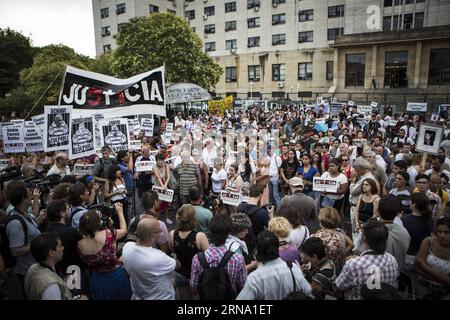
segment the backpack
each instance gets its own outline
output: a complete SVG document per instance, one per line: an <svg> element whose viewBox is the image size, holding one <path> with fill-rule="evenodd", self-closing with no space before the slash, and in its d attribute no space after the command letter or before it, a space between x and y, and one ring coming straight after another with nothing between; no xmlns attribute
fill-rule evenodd
<svg viewBox="0 0 450 320"><path fill-rule="evenodd" d="M24 234L24 245L26 245L28 241L28 229L27 224L24 218L19 214L10 214L6 219L0 226L0 252L5 264L5 268L13 268L16 264L17 258L12 255L9 244L9 240L6 232L7 226L12 220L17 220L21 223Z"/></svg>
<svg viewBox="0 0 450 320"><path fill-rule="evenodd" d="M10 268L0 274L0 301L11 300L24 300L25 296L23 290L23 285L20 280L17 274L13 271L14 270Z"/></svg>
<svg viewBox="0 0 450 320"><path fill-rule="evenodd" d="M204 252L199 252L198 257L199 261L203 269L203 271L200 276L198 288L200 300L234 300L237 295L233 288L227 272L225 268L230 258L233 256L234 252L230 251L227 251L216 267L211 267L207 261Z"/></svg>

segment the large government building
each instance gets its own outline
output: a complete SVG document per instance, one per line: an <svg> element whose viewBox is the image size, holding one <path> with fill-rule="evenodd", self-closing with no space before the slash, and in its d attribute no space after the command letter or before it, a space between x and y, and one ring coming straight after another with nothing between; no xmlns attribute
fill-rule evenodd
<svg viewBox="0 0 450 320"><path fill-rule="evenodd" d="M157 12L169 12L185 18L191 27L204 40L204 50L223 67L224 72L216 88L217 96L234 95L242 99L248 98L305 100L312 100L319 96L333 97L345 101L349 99L362 102L379 101L396 104L403 104L407 101L426 101L437 104L450 101L450 0L183 0L92 0L95 29L96 51L98 55L116 48L113 36L130 18L148 15Z"/></svg>

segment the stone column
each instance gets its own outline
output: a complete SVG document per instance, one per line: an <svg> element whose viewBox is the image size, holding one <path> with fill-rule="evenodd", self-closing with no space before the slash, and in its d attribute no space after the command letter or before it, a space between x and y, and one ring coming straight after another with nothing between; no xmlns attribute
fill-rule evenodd
<svg viewBox="0 0 450 320"><path fill-rule="evenodd" d="M419 88L420 82L420 70L421 66L422 48L422 42L418 41L416 45L416 54L415 58L414 75L414 83L413 87L415 88Z"/></svg>

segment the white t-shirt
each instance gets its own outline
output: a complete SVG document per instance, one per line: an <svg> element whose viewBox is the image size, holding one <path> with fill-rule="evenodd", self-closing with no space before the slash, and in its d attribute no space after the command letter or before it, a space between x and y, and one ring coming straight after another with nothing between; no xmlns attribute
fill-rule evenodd
<svg viewBox="0 0 450 320"><path fill-rule="evenodd" d="M130 277L131 285L133 293L132 300L175 300L175 292L173 286L174 271L176 264L175 260L160 250L150 247L140 246L133 242L127 242L123 248L123 252L122 259L124 267Z"/></svg>
<svg viewBox="0 0 450 320"><path fill-rule="evenodd" d="M218 173L215 169L211 176L213 193L214 192L217 193L220 193L222 189L222 180L227 180L227 175L224 169L222 168Z"/></svg>
<svg viewBox="0 0 450 320"><path fill-rule="evenodd" d="M303 243L310 237L310 233L308 228L305 226L301 226L300 228L296 228L290 231L289 237L290 243L294 244L297 248L300 248Z"/></svg>
<svg viewBox="0 0 450 320"><path fill-rule="evenodd" d="M269 172L270 177L270 181L278 181L279 179L279 169L282 163L281 158L281 157L275 154L271 157L270 161Z"/></svg>
<svg viewBox="0 0 450 320"><path fill-rule="evenodd" d="M348 182L347 176L342 173L338 173L340 174L336 177L331 177L331 174L328 172L324 172L321 177L324 178L331 178L337 181L337 187L339 190L339 187L343 184L349 183ZM337 200L342 199L345 195L346 194L333 195L335 194L327 194L326 197L332 199Z"/></svg>

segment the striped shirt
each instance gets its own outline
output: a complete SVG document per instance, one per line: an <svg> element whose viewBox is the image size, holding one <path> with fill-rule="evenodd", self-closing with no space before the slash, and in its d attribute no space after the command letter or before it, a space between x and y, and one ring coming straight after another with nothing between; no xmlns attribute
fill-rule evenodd
<svg viewBox="0 0 450 320"><path fill-rule="evenodd" d="M176 168L174 172L179 181L180 190L180 194L185 196L189 195L189 191L190 187L194 185L198 185L198 178L200 174L197 165L193 164L194 163L190 163L186 165L181 165Z"/></svg>

